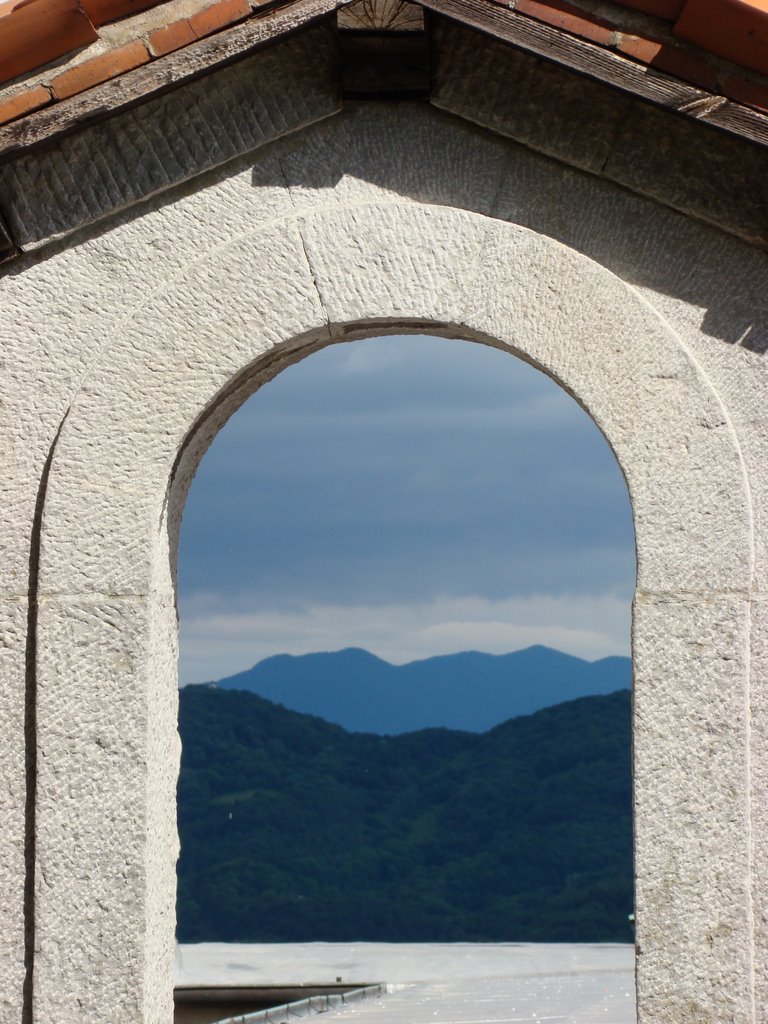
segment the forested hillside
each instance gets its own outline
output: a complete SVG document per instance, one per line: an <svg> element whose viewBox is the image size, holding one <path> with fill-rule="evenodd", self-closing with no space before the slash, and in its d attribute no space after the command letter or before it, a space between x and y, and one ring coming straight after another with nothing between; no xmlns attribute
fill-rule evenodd
<svg viewBox="0 0 768 1024"><path fill-rule="evenodd" d="M182 848L179 870L178 936L181 941L504 941L630 941L627 915L632 909L632 852L630 788L630 692L575 700L506 722L482 734L433 729L391 737L347 732L320 719L293 712L249 693L191 685L181 691L180 728L183 744L178 813Z"/></svg>

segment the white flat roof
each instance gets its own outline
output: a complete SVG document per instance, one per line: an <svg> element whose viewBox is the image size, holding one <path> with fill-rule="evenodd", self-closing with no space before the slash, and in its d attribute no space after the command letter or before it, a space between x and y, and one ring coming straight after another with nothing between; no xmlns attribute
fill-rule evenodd
<svg viewBox="0 0 768 1024"><path fill-rule="evenodd" d="M635 1024L634 949L630 944L382 944L374 943L238 944L204 943L177 947L176 984L298 985L305 984L386 982L390 990L384 998L354 1004L322 1015L324 1020L348 1018L356 1024L555 1024Z"/></svg>

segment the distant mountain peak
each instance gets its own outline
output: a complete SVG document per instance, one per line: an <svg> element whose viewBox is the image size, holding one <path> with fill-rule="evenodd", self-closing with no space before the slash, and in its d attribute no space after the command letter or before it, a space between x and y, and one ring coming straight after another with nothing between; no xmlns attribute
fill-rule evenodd
<svg viewBox="0 0 768 1024"><path fill-rule="evenodd" d="M293 710L321 717L354 732L372 732L384 735L411 732L426 728L447 728L481 733L508 719L583 696L605 694L631 686L631 659L608 657L593 663L542 645L535 645L504 655L467 651L394 665L360 647L297 655L279 654L263 660L249 670L218 681L218 688L250 691Z"/></svg>

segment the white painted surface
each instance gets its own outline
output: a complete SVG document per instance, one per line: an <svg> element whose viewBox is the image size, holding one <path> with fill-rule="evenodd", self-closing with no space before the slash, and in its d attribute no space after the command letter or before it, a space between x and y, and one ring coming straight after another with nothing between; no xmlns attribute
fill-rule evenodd
<svg viewBox="0 0 768 1024"><path fill-rule="evenodd" d="M386 997L352 1004L324 1014L322 1019L343 1019L359 1024L551 1024L635 1024L634 949L631 945L563 944L307 944L243 945L207 943L178 947L176 961L176 982L187 984L288 984L331 983L341 976L344 982L385 982L391 987Z"/></svg>

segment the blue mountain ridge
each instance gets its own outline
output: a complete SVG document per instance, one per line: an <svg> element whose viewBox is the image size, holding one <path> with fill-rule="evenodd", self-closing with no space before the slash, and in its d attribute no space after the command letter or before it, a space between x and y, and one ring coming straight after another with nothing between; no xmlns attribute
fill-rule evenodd
<svg viewBox="0 0 768 1024"><path fill-rule="evenodd" d="M350 731L393 735L435 727L482 733L506 720L583 696L603 695L631 687L631 658L614 656L592 662L540 645L535 645L513 653L496 655L473 651L433 657L396 666L362 649L354 648L294 656L285 654L269 657L245 671L209 684L224 689L252 692L292 710L319 716Z"/></svg>

